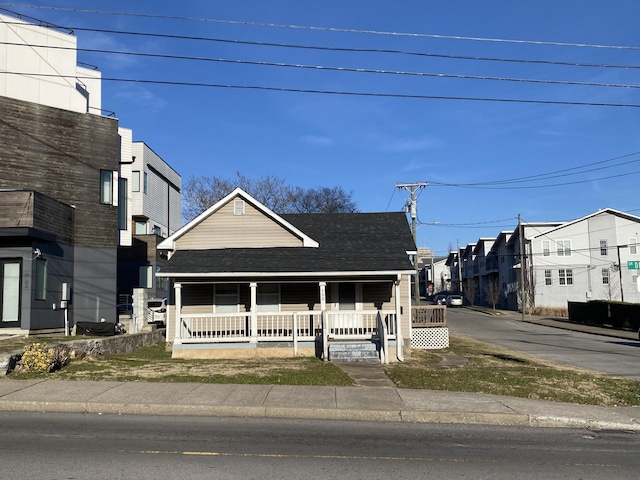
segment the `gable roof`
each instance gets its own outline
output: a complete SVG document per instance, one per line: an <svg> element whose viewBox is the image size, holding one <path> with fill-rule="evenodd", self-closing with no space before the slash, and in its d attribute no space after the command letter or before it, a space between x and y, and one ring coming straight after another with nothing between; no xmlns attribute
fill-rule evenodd
<svg viewBox="0 0 640 480"><path fill-rule="evenodd" d="M289 231L300 239L304 247L317 247L319 243L288 222L281 216L275 213L259 202L240 188L236 189L175 232L170 236L158 244L157 248L161 250L173 250L175 247L175 242L184 235L200 224L234 199L239 198L250 204L283 228Z"/></svg>
<svg viewBox="0 0 640 480"><path fill-rule="evenodd" d="M547 235L551 233L569 226L571 226L583 221L602 214L609 214L630 220L636 222L640 223L640 217L617 210L610 208L606 208L592 213L577 219L569 222L563 223L551 229L544 232L539 233L530 237L533 239L545 235Z"/></svg>
<svg viewBox="0 0 640 480"><path fill-rule="evenodd" d="M176 250L158 276L165 277L231 277L264 276L317 276L330 274L339 275L359 273L368 275L385 274L414 273L414 268L408 257L408 252L417 250L404 212L384 213L304 214L284 214L278 216L279 220L317 243L316 248L288 247L245 248L225 248L202 250Z"/></svg>

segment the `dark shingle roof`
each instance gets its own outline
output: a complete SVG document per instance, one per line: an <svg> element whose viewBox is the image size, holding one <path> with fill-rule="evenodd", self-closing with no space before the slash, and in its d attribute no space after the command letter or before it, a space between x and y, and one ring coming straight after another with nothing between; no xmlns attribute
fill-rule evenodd
<svg viewBox="0 0 640 480"><path fill-rule="evenodd" d="M406 252L415 250L415 245L404 213L391 213L306 214L286 214L281 217L318 242L320 247L238 248L176 251L163 269L163 273L186 274L248 273L252 272L275 273L348 272L404 271L413 269Z"/></svg>

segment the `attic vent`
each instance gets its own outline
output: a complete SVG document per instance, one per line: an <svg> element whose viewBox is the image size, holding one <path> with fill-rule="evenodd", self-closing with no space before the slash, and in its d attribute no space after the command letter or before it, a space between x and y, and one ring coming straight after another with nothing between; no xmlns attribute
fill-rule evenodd
<svg viewBox="0 0 640 480"><path fill-rule="evenodd" d="M239 199L234 201L234 215L244 215L245 213L245 204L244 200Z"/></svg>

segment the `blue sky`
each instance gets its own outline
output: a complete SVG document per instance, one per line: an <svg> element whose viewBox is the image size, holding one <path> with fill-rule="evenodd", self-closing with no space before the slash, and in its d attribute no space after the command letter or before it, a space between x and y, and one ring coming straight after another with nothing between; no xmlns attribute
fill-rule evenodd
<svg viewBox="0 0 640 480"><path fill-rule="evenodd" d="M399 211L409 199L409 191L396 188L397 183L429 182L430 186L418 190L418 245L445 256L451 246L464 245L515 227L519 213L525 222L572 220L606 207L639 214L640 152L638 129L640 117L640 31L637 26L640 4L637 0L448 1L402 0L234 0L166 0L44 0L20 3L0 1L0 7L75 29L79 48L333 68L285 67L79 51L79 60L97 66L105 78L112 78L324 91L440 97L414 98L351 95L107 81L103 82L103 108L115 112L122 126L133 129L135 140L143 140L187 179L194 175L233 177L238 172L253 178L271 175L301 187L339 186L351 192L361 211ZM167 35L324 47L318 50L171 38ZM96 29L162 34L166 37L104 33ZM337 71L334 67L392 72L388 73ZM546 174L551 175L526 181L486 184ZM519 102L452 99L461 98L523 100ZM378 50L373 52L331 50L327 48ZM432 56L383 52L379 50L420 53ZM618 106L574 105L570 103L624 105ZM467 57L493 58L501 60L472 60ZM108 11L146 16L115 15ZM494 77L501 81L467 77ZM257 24L290 25L284 28Z"/></svg>

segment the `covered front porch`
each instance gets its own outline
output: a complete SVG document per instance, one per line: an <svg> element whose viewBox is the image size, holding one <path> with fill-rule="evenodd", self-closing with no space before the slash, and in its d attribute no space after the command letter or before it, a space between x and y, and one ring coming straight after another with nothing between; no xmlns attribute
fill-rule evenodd
<svg viewBox="0 0 640 480"><path fill-rule="evenodd" d="M223 358L247 356L264 357L316 356L328 360L330 342L367 342L376 344L381 362L403 361L403 338L408 334L407 327L411 312L404 310L402 300L409 301L408 288L404 288L400 276L389 278L330 278L325 280L293 279L226 279L222 281L203 281L199 279L176 281L174 285L174 302L166 336L173 345L173 358Z"/></svg>

